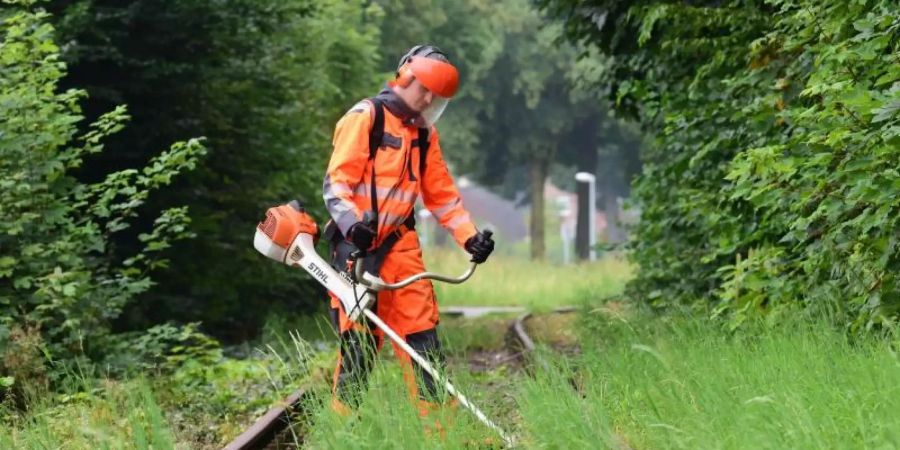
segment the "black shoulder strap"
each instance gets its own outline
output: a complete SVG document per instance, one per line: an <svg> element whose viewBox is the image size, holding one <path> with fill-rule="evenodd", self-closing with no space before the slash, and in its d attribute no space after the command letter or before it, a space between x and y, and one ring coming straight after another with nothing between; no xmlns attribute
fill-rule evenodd
<svg viewBox="0 0 900 450"><path fill-rule="evenodd" d="M374 109L374 120L370 130L369 141L369 160L374 159L378 149L382 144L384 132L384 113L382 100L376 97L368 99L372 102Z"/></svg>
<svg viewBox="0 0 900 450"><path fill-rule="evenodd" d="M384 114L382 101L376 97L368 99L372 102L374 110L374 119L370 130L369 143L369 159L372 165L372 170L370 188L371 208L374 219L373 227L377 237L379 221L378 217L377 194L375 167L375 161L376 154L383 140L384 130Z"/></svg>
<svg viewBox="0 0 900 450"><path fill-rule="evenodd" d="M424 171L426 166L426 162L427 152L430 144L429 139L429 128L419 128L418 139L419 147L420 167L419 174L421 179L424 175Z"/></svg>

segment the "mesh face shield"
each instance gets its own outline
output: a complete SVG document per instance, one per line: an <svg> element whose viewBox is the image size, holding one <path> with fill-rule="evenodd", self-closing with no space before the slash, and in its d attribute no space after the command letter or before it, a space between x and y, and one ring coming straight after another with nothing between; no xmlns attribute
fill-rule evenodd
<svg viewBox="0 0 900 450"><path fill-rule="evenodd" d="M442 97L435 94L434 95L433 99L429 106L424 109L420 114L420 116L428 127L434 126L441 117L449 102L449 98Z"/></svg>
<svg viewBox="0 0 900 450"><path fill-rule="evenodd" d="M452 64L435 59L416 56L410 58L408 65L409 73L433 94L432 102L419 114L429 127L434 125L440 118L448 105L450 99L457 91L459 80L458 71Z"/></svg>

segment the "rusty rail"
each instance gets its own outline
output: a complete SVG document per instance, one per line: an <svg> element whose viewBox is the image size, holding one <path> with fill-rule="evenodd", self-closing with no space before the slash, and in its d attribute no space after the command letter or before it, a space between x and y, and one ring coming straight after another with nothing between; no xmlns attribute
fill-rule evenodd
<svg viewBox="0 0 900 450"><path fill-rule="evenodd" d="M222 450L261 450L267 446L284 430L291 424L290 414L298 408L304 400L308 398L309 394L306 388L302 388L295 391L278 404L269 409L267 413L261 417L250 427L226 446Z"/></svg>
<svg viewBox="0 0 900 450"><path fill-rule="evenodd" d="M536 347L534 341L528 334L525 329L525 322L533 316L533 313L529 311L522 314L514 321L511 327L514 336L522 345L527 352L534 352ZM577 307L568 306L554 309L549 313L558 314L571 313L577 311Z"/></svg>

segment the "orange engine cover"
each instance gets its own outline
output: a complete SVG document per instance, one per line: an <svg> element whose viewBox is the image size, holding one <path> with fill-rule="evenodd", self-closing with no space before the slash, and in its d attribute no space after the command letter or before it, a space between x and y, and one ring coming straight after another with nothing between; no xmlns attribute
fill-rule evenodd
<svg viewBox="0 0 900 450"><path fill-rule="evenodd" d="M291 204L285 204L279 206L268 208L265 219L256 227L277 245L282 248L287 249L299 233L308 233L313 236L314 242L318 241L319 234L317 225L314 219L304 211Z"/></svg>

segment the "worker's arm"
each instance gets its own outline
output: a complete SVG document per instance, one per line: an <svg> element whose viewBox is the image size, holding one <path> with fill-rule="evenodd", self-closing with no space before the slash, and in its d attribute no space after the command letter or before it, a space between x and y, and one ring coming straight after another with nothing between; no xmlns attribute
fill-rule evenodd
<svg viewBox="0 0 900 450"><path fill-rule="evenodd" d="M476 234L477 230L468 212L463 205L461 197L454 183L442 154L437 131L433 126L429 138L430 143L426 156L426 160L421 187L423 201L427 209L431 212L441 225L451 232L455 241L463 248L467 240Z"/></svg>
<svg viewBox="0 0 900 450"><path fill-rule="evenodd" d="M363 181L369 154L369 134L372 121L372 104L367 101L360 101L340 119L336 126L333 139L333 151L323 183L323 197L327 210L344 236L348 236L350 227L361 220L363 215L352 199L357 186Z"/></svg>

